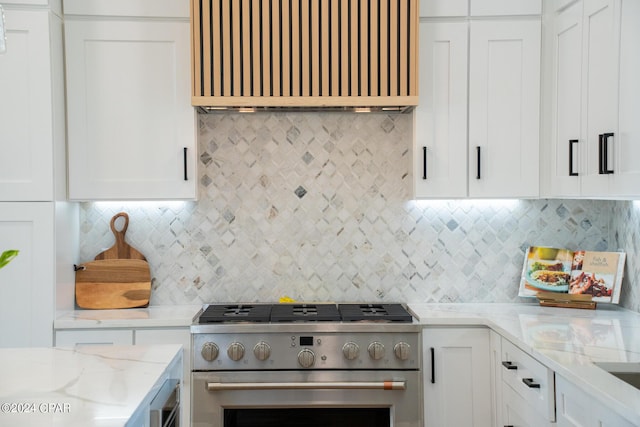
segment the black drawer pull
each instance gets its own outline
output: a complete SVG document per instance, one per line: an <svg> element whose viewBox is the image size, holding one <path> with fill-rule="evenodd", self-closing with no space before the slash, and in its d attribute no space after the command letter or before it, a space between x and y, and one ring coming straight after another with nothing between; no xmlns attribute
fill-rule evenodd
<svg viewBox="0 0 640 427"><path fill-rule="evenodd" d="M476 179L481 179L481 147L479 146L476 147L477 159L477 170Z"/></svg>
<svg viewBox="0 0 640 427"><path fill-rule="evenodd" d="M502 363L503 367L504 367L509 370L517 370L517 366L515 365L510 361L503 361Z"/></svg>
<svg viewBox="0 0 640 427"><path fill-rule="evenodd" d="M524 378L523 377L522 382L530 388L540 388L540 384L536 383L532 378Z"/></svg>
<svg viewBox="0 0 640 427"><path fill-rule="evenodd" d="M432 347L430 348L431 358L431 383L434 384L435 384L435 351L434 347Z"/></svg>

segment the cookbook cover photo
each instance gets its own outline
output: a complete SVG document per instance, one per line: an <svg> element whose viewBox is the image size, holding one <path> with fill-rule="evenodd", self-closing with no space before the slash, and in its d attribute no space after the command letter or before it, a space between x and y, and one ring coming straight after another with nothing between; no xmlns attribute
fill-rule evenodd
<svg viewBox="0 0 640 427"><path fill-rule="evenodd" d="M535 297L539 291L573 294L592 295L593 301L618 304L619 300L626 254L622 252L577 251L561 248L542 247L534 246L526 251L519 291L519 296L526 297Z"/></svg>

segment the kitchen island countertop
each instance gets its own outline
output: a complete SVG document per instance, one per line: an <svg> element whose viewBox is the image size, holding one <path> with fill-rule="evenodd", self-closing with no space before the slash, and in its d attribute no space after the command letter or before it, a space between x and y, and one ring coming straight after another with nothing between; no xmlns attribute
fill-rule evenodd
<svg viewBox="0 0 640 427"><path fill-rule="evenodd" d="M0 349L0 426L27 427L56 426L65 427L124 427L132 417L146 417L146 407L167 378L182 373L182 347L178 345L154 345L150 346L95 346L72 349L66 348L22 348Z"/></svg>
<svg viewBox="0 0 640 427"><path fill-rule="evenodd" d="M640 363L640 313L627 310L612 305L600 304L596 310L542 307L537 304L489 303L485 304L462 303L458 304L408 304L411 310L424 326L488 326L557 373L592 395L597 396L602 403L636 425L640 425L640 391L597 367L593 362L627 362Z"/></svg>

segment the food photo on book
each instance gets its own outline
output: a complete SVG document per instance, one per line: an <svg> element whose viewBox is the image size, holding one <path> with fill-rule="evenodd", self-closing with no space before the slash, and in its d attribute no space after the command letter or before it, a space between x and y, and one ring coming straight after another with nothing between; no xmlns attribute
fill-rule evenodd
<svg viewBox="0 0 640 427"><path fill-rule="evenodd" d="M610 252L578 250L574 251L564 248L533 246L526 250L519 291L519 297L535 297L540 292L550 292L573 295L590 295L595 302L612 303L617 304L619 300L626 256L625 252Z"/></svg>

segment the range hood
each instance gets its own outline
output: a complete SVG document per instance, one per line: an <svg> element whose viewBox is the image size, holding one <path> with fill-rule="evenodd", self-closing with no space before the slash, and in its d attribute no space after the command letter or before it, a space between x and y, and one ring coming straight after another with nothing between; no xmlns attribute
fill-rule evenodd
<svg viewBox="0 0 640 427"><path fill-rule="evenodd" d="M233 110L243 112L266 111L303 111L408 112L418 103L418 0L191 0L192 54L192 104L202 112L209 113Z"/></svg>

